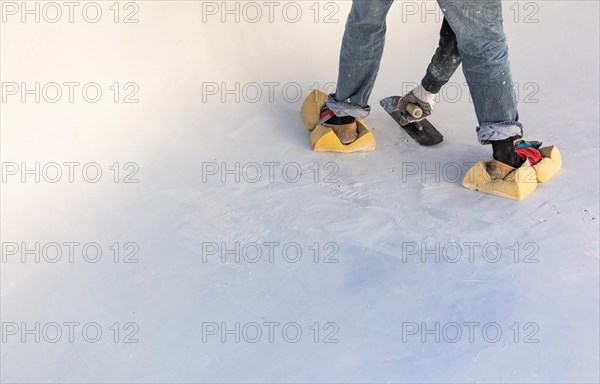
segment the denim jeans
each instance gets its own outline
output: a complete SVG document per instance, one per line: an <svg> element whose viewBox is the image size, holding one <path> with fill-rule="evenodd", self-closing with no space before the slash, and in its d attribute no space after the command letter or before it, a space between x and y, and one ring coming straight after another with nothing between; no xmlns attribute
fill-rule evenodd
<svg viewBox="0 0 600 384"><path fill-rule="evenodd" d="M446 18L444 18L441 29L439 45L427 69L426 74L421 83L424 89L431 93L437 94L441 89L451 78L461 63L461 57L459 51L455 33L451 28Z"/></svg>
<svg viewBox="0 0 600 384"><path fill-rule="evenodd" d="M503 31L502 6L500 0L437 0L446 18L442 27L440 44L422 82L425 89L431 92L435 91L448 81L461 62L473 101L479 125L477 131L479 141L483 144L522 135L522 126L518 121L517 101L512 82L506 37ZM340 56L340 65L336 93L329 95L328 106L337 116L352 116L360 120L368 116L371 108L368 103L379 69L384 47L386 28L386 16L394 0L354 0L346 25Z"/></svg>

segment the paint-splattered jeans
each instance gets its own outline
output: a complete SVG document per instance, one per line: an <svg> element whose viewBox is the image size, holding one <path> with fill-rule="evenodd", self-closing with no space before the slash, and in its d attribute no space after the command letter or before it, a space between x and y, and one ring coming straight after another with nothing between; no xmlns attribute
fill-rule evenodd
<svg viewBox="0 0 600 384"><path fill-rule="evenodd" d="M422 82L423 88L435 94L450 78L462 61L464 74L469 86L479 124L477 131L479 141L483 144L522 135L522 126L518 121L517 101L512 82L506 37L503 31L502 6L500 0L437 0L445 16L441 33L440 44ZM365 118L370 112L369 100L379 69L384 47L386 28L386 16L394 0L353 0L352 8L347 21L341 50L339 74L336 92L329 97L328 106L338 116L352 116L359 119Z"/></svg>

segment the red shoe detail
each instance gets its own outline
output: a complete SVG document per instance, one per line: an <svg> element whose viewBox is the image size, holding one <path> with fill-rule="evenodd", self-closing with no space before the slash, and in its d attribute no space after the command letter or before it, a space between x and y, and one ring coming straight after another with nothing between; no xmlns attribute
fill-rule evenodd
<svg viewBox="0 0 600 384"><path fill-rule="evenodd" d="M538 150L532 147L519 147L515 148L515 150L516 154L523 160L525 161L529 160L530 164L533 165L537 164L542 160L542 156Z"/></svg>

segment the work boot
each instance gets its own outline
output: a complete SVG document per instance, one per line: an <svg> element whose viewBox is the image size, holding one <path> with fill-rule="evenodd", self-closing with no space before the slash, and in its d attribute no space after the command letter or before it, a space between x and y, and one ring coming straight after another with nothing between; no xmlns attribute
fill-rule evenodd
<svg viewBox="0 0 600 384"><path fill-rule="evenodd" d="M503 179L514 170L522 166L527 160L531 166L540 162L542 158L538 150L541 146L541 142L528 142L520 138L513 137L508 139L497 141L492 141L493 153L493 160L488 164L487 171L493 179Z"/></svg>
<svg viewBox="0 0 600 384"><path fill-rule="evenodd" d="M358 137L358 128L355 117L349 116L338 117L326 106L324 106L320 115L319 124L331 128L338 137L343 145L347 145L355 141Z"/></svg>

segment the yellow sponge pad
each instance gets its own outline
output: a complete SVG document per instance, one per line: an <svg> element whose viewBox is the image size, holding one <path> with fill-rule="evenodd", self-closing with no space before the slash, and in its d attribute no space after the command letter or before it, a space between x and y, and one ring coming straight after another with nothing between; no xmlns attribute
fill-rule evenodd
<svg viewBox="0 0 600 384"><path fill-rule="evenodd" d="M468 171L463 180L463 186L469 189L502 197L518 200L523 200L532 194L537 188L538 182L542 183L547 181L551 178L561 169L562 163L561 155L557 147L553 146L539 149L543 158L541 162L531 167L527 162L522 166L509 174L506 178L499 180L492 179L486 169L489 162L478 162Z"/></svg>
<svg viewBox="0 0 600 384"><path fill-rule="evenodd" d="M481 161L476 164L468 171L463 180L463 186L471 190L483 192L497 196L519 200L523 200L534 192L538 183L535 171L528 163L512 172L504 179L492 179L486 168L489 162L485 162Z"/></svg>
<svg viewBox="0 0 600 384"><path fill-rule="evenodd" d="M332 129L318 124L321 108L325 105L328 95L321 91L315 90L308 95L303 104L301 110L302 117L307 128L310 132L310 144L313 151L321 151L348 153L352 152L369 151L375 150L376 144L374 136L364 122L360 120L357 121L359 135L357 140L347 145L343 145Z"/></svg>
<svg viewBox="0 0 600 384"><path fill-rule="evenodd" d="M559 150L556 146L551 146L549 147L541 148L540 152L543 158L541 162L534 166L534 168L536 171L538 181L542 183L549 181L562 167L562 157Z"/></svg>

